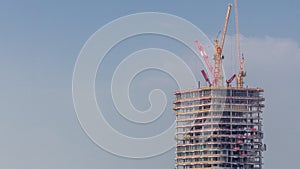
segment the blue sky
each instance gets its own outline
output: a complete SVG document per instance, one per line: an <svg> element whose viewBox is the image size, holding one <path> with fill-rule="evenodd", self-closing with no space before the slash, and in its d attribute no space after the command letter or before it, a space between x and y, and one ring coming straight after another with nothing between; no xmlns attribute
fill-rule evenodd
<svg viewBox="0 0 300 169"><path fill-rule="evenodd" d="M201 29L210 39L214 38L222 26L227 3L232 1L207 0L197 1L167 1L163 2L156 0L146 2L138 1L88 1L8 1L2 0L0 7L0 74L1 79L0 138L0 168L15 169L46 169L59 168L63 169L100 168L143 168L147 169L158 168L174 168L174 149L155 158L134 160L113 155L101 149L90 140L81 128L76 116L72 100L72 74L77 57L82 47L91 35L107 23L122 16L139 12L160 12L172 14L186 19ZM265 141L268 146L268 151L264 153L265 169L297 168L297 158L299 151L300 132L297 118L300 118L298 105L299 67L300 22L298 21L300 2L296 0L284 1L265 1L253 0L239 2L240 31L242 35L241 42L242 48L247 58L246 67L248 72L247 83L251 86L260 86L265 88L266 105L264 118ZM137 76L136 81L132 87L139 86L144 87L136 91L132 90L132 103L143 110L149 106L146 98L151 89L158 87L171 94L168 98L172 99L172 89L177 89L173 80L165 74L150 71L141 76ZM169 126L174 118L171 110L166 111L160 120L148 126L143 126L138 129L136 124L130 124L119 117L109 113L115 112L108 101L105 116L115 128L129 135L143 136L148 133L155 134L160 132ZM184 47L178 49L179 43L161 38L158 44L156 36L136 38L119 48L128 53L143 47L159 47L166 48L183 55L190 54ZM96 81L99 100L104 99L100 96L101 91L105 91L108 85L107 79L111 78L111 67L115 66L121 61L122 57L105 59L103 71L105 75L97 76ZM227 47L233 40L234 28L232 16L229 25ZM156 77L158 81L147 82L142 76ZM228 61L234 60L228 49ZM159 80L163 80L170 87L160 84ZM170 99L167 108L172 108ZM192 59L188 56L183 56L184 59ZM230 67L236 64L227 64L231 72ZM187 61L194 68L192 61ZM133 46L138 43L138 47Z"/></svg>

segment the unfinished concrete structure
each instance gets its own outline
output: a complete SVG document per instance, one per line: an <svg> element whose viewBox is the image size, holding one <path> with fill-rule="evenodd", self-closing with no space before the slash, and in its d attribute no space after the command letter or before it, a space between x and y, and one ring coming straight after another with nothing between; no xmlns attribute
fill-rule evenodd
<svg viewBox="0 0 300 169"><path fill-rule="evenodd" d="M263 136L262 127L262 119L261 115L262 111L264 98L262 97L263 89L259 88L213 87L204 87L195 89L175 92L176 97L174 110L176 111L176 169L192 168L205 169L221 168L262 169L262 151L266 148L262 141Z"/></svg>
<svg viewBox="0 0 300 169"><path fill-rule="evenodd" d="M192 168L197 169L215 169L219 168L226 169L261 169L263 164L262 159L262 153L266 148L262 141L263 137L262 124L262 108L264 107L263 88L251 88L245 87L243 78L247 75L244 69L244 57L240 55L239 36L237 31L237 44L239 63L239 71L237 76L234 74L229 80L226 80L227 85L225 87L222 70L222 59L224 59L222 53L229 16L232 4L228 4L222 37L219 44L218 40L215 41L214 67L210 63L209 59L200 42L196 40L195 42L213 80L212 83L206 73L203 69L202 73L208 85L205 87L199 87L195 89L176 91L175 94L174 109L176 113L176 162L175 169L182 169ZM235 88L229 84L237 77L237 84ZM235 5L236 12L236 30L238 30L237 13L237 5Z"/></svg>

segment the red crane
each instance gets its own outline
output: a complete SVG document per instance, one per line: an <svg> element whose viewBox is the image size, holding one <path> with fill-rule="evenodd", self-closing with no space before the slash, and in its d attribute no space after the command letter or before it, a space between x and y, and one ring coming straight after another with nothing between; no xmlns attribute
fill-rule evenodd
<svg viewBox="0 0 300 169"><path fill-rule="evenodd" d="M227 86L228 87L229 87L231 82L235 79L236 75L235 73L229 80L226 80Z"/></svg>
<svg viewBox="0 0 300 169"><path fill-rule="evenodd" d="M207 54L202 46L198 40L195 40L195 43L198 48L200 53L203 58L208 69L211 76L212 78L213 76L213 82L214 80L214 69L209 60L209 58Z"/></svg>
<svg viewBox="0 0 300 169"><path fill-rule="evenodd" d="M203 70L201 70L201 72L204 78L209 85L209 86L213 86L212 85L205 71Z"/></svg>

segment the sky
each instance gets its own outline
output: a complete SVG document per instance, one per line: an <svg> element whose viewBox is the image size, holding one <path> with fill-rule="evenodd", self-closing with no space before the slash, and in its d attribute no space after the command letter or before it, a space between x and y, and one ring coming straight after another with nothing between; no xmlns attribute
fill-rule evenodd
<svg viewBox="0 0 300 169"><path fill-rule="evenodd" d="M0 168L13 169L77 169L86 168L91 169L102 168L115 169L120 168L129 169L142 168L146 169L161 168L174 169L175 148L155 157L143 159L135 159L120 157L102 149L90 139L81 126L73 104L72 89L72 79L76 61L85 43L97 30L115 19L131 14L143 12L158 12L171 14L185 19L192 23L204 32L210 40L214 39L222 27L227 3L232 1L207 0L197 1L166 1L162 2L158 0L148 1L36 1L32 0L26 1L2 0L0 7L0 73L1 80L0 89L1 96L0 117ZM264 141L267 145L267 150L264 154L264 169L298 168L298 161L300 134L298 101L300 93L298 89L299 84L300 40L300 22L298 21L300 1L294 0L286 1L252 0L239 2L239 18L241 37L241 47L246 59L245 68L247 72L246 84L253 87L263 87L265 91L264 95L266 99L263 117ZM148 99L150 91L159 88L164 92L167 99L166 108L160 117L152 123L146 124L133 123L123 118L117 111L110 93L111 80L114 72L122 61L133 52L146 48L160 48L171 51L182 58L192 70L197 80L204 82L200 74L203 64L197 59L196 55L180 42L170 38L154 35L141 35L126 40L120 43L107 54L97 71L95 82L95 92L97 100L103 111L103 115L113 128L126 135L140 138L159 134L171 126L175 118L172 106L173 92L179 88L175 81L169 74L156 70L150 70L142 72L136 75L129 87L129 97L133 105L139 110L147 110L151 105ZM227 78L237 70L234 36L235 32L233 18L231 17L224 52L225 58L224 65ZM149 62L154 60L148 57L145 61ZM157 60L167 65L163 60ZM121 26L118 31L123 31Z"/></svg>

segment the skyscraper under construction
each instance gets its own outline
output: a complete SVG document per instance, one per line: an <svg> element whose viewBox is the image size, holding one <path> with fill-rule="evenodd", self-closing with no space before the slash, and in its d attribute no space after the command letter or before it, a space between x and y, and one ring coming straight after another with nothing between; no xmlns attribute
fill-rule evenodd
<svg viewBox="0 0 300 169"><path fill-rule="evenodd" d="M244 71L244 58L239 56L240 60L240 68L237 76L234 75L227 81L227 85L224 85L222 71L222 52L231 6L229 3L227 12L221 42L215 41L216 54L214 56L214 67L210 65L208 58L201 44L197 40L196 43L200 51L213 78L212 83L204 70L202 73L209 86L200 87L194 89L177 91L175 93L174 108L176 115L176 169L196 168L199 169L261 169L263 164L262 159L262 153L266 148L262 141L263 137L262 124L262 108L264 107L263 88L254 88L244 87L243 78L247 75ZM231 83L237 77L237 85L232 86ZM237 36L238 48L239 51L239 39ZM236 11L237 16L237 8L235 5Z"/></svg>

